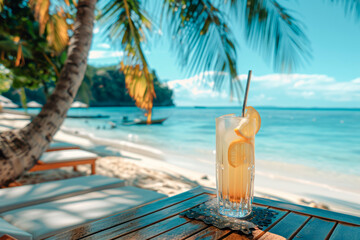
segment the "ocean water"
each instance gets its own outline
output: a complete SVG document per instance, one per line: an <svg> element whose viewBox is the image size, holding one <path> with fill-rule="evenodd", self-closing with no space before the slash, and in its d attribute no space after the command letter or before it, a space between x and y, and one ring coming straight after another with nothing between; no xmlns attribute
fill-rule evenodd
<svg viewBox="0 0 360 240"><path fill-rule="evenodd" d="M256 137L255 155L257 159L270 162L277 162L301 165L324 171L360 176L360 110L293 109L257 108L262 118L262 126ZM128 141L140 145L147 145L162 152L165 160L181 166L191 165L206 172L214 171L215 153L215 118L225 114L234 113L238 115L240 108L219 108L163 107L154 109L154 118L169 117L162 125L137 125L125 126L121 125L122 116L127 116L131 119L142 113L139 109L131 107L111 107L106 108L71 109L67 115L109 115L111 118L99 119L67 119L64 124L69 128L73 128L89 132L98 137L107 139ZM111 129L109 121L115 123L117 128Z"/></svg>

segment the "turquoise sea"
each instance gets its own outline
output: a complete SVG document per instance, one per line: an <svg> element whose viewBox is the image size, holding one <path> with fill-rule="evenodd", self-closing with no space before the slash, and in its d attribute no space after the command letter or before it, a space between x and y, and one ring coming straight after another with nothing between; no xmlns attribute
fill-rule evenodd
<svg viewBox="0 0 360 240"><path fill-rule="evenodd" d="M258 109L262 119L261 129L256 137L256 159L302 165L325 171L338 172L343 174L360 176L360 109L297 109L263 108ZM122 126L121 121L123 116L127 116L131 119L140 115L142 111L133 107L103 107L105 108L71 109L67 115L107 115L111 118L97 119L68 119L64 122L66 127L87 131L97 137L131 142L136 144L149 146L162 152L166 160L180 165L189 161L199 169L212 171L215 158L215 118L225 114L241 112L239 108L225 108L211 107L205 108L183 107L161 107L154 109L154 118L170 117L161 125L140 125ZM112 123L116 123L116 128L111 128Z"/></svg>

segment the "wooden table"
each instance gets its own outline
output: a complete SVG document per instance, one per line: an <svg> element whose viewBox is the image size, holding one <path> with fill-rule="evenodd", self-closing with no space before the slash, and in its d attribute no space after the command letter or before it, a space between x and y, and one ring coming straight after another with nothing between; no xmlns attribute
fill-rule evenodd
<svg viewBox="0 0 360 240"><path fill-rule="evenodd" d="M178 215L181 213L215 197L213 189L199 187L187 192L172 197L166 198L102 219L84 225L52 237L50 239L125 239L212 239L248 239L250 238L227 229L221 230L215 227L207 225L201 221L189 219ZM341 239L341 240L348 239L355 240L360 239L360 218L353 216L324 210L259 198L254 198L254 205L271 209L278 212L272 224L263 230L258 229L254 231L251 239L328 239L332 240Z"/></svg>

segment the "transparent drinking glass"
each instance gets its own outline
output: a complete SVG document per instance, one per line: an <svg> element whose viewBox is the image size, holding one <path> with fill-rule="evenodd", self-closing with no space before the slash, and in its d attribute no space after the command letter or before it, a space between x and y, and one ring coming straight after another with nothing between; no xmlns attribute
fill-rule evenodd
<svg viewBox="0 0 360 240"><path fill-rule="evenodd" d="M244 117L238 117L233 114L229 114L216 118L216 156L217 196L219 211L220 214L231 217L242 218L247 216L251 213L254 189L254 174L255 168L254 155L255 133L249 135L254 137L247 138L237 135L234 130L240 124L255 124L255 120ZM250 129L255 129L254 127Z"/></svg>

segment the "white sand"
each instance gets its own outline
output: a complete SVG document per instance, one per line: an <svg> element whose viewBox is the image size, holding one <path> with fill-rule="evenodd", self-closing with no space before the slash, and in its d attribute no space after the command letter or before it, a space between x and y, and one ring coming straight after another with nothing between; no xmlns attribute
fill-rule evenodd
<svg viewBox="0 0 360 240"><path fill-rule="evenodd" d="M128 184L144 188L152 189L165 194L172 195L188 190L198 185L215 187L215 177L207 170L199 169L197 165L185 165L169 163L162 152L150 146L143 146L123 141L101 139L87 133L65 128L61 128L54 138L55 140L68 142L79 145L83 148L97 153L104 157L97 161L97 174L119 177L126 180ZM360 176L343 176L315 171L304 166L256 160L255 195L288 202L322 208L360 216ZM69 168L62 170L47 171L47 173L34 173L25 175L20 181L24 184L66 178L90 173L89 167L83 166L78 169L83 172L75 173ZM23 120L8 120L12 116L8 114L0 114L0 126L22 127L28 123Z"/></svg>

